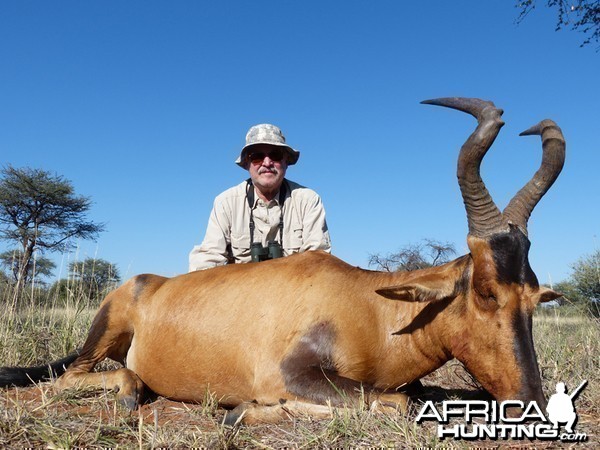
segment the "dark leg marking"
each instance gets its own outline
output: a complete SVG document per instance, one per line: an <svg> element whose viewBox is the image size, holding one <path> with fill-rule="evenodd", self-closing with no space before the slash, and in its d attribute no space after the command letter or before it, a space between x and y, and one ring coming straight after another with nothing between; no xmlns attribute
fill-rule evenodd
<svg viewBox="0 0 600 450"><path fill-rule="evenodd" d="M145 289L153 279L153 276L148 274L137 275L134 279L135 283L133 289L133 301L137 302Z"/></svg>
<svg viewBox="0 0 600 450"><path fill-rule="evenodd" d="M372 387L339 375L338 374L332 357L336 334L333 327L330 323L324 322L315 325L302 337L296 347L285 357L280 366L287 391L302 398L321 404L325 404L327 400L331 400L332 405L339 406L352 399L356 399L362 387L366 391L373 391Z"/></svg>

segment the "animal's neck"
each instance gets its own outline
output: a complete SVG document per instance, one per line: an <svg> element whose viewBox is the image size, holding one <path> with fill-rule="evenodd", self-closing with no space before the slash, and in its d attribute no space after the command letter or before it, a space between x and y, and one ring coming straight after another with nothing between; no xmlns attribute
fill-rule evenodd
<svg viewBox="0 0 600 450"><path fill-rule="evenodd" d="M386 355L383 372L390 384L411 382L437 369L453 357L454 352L452 347L456 341L455 332L463 319L464 302L472 263L468 254L444 265L416 271L385 274L385 280L380 281L391 286L409 284L418 280L437 276L448 277L456 286L456 294L447 298L431 302L394 301L382 299L385 303L382 307L380 317L382 334L381 338L382 354ZM405 379L400 380L392 379L400 373Z"/></svg>

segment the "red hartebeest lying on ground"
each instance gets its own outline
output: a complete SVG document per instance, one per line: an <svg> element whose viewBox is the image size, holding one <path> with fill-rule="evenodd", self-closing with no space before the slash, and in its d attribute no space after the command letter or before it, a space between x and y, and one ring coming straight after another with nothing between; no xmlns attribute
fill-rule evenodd
<svg viewBox="0 0 600 450"><path fill-rule="evenodd" d="M405 407L407 397L395 389L419 379L456 357L496 399L536 400L543 408L545 403L532 337L532 313L537 304L559 297L557 293L540 286L528 262L527 221L534 207L556 179L564 164L565 142L557 124L547 119L522 134L542 135L543 157L541 168L501 213L480 178L479 165L502 127L501 111L490 102L474 99L447 98L423 102L463 110L478 118L478 126L462 147L458 162L458 178L468 217L470 253L442 266L412 272L388 273L361 270L323 252L308 252L257 264L231 265L169 278L151 275L138 275L107 296L101 305L81 352L50 365L60 374L62 365L72 363L56 382L57 389L93 386L116 389L118 398L130 408L138 407L144 386L165 397L186 402L202 402L207 391L214 393L224 407L237 407L227 418L232 423L241 416L246 423L274 421L299 411L318 416L329 415L331 406L365 403ZM48 368L0 368L0 385L20 385L48 377ZM107 357L124 363L126 368L105 372L92 373L94 366Z"/></svg>

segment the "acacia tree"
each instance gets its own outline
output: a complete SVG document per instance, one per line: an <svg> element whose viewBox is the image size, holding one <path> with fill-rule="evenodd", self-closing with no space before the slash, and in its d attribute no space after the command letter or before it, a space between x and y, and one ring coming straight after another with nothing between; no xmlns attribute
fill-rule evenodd
<svg viewBox="0 0 600 450"><path fill-rule="evenodd" d="M596 302L600 302L600 250L597 250L593 253L581 258L572 266L573 270L572 279L580 293L587 298Z"/></svg>
<svg viewBox="0 0 600 450"><path fill-rule="evenodd" d="M582 257L572 265L573 272L570 281L572 284L577 298L582 299L588 313L596 317L600 317L600 250L596 250L593 254Z"/></svg>
<svg viewBox="0 0 600 450"><path fill-rule="evenodd" d="M581 46L588 44L592 41L600 42L600 0L546 0L547 7L556 8L558 16L556 28L557 31L564 27L568 27L575 31L580 31L587 35ZM518 0L515 6L521 10L517 22L522 22L529 13L535 8L537 4L536 0Z"/></svg>
<svg viewBox="0 0 600 450"><path fill-rule="evenodd" d="M449 258L456 253L454 245L430 239L425 239L420 243L407 245L396 252L383 255L378 253L369 255L369 266L374 267L378 270L382 270L390 272L397 271L409 271L422 269L443 264L449 261Z"/></svg>
<svg viewBox="0 0 600 450"><path fill-rule="evenodd" d="M95 239L104 228L103 224L95 223L86 219L86 214L91 205L91 200L87 197L75 195L71 182L58 175L54 175L44 170L28 168L15 168L8 166L1 170L0 191L0 239L19 245L20 259L17 263L16 277L17 283L16 296L20 293L31 272L34 252L57 251L66 251L72 247L74 239Z"/></svg>
<svg viewBox="0 0 600 450"><path fill-rule="evenodd" d="M69 263L69 269L71 277L78 282L90 298L98 298L104 295L115 287L122 280L117 267L104 259L86 258L85 260Z"/></svg>
<svg viewBox="0 0 600 450"><path fill-rule="evenodd" d="M557 299L558 305L570 304L578 307L587 314L593 317L600 317L600 250L597 250L591 254L582 257L571 266L573 270L569 278L554 285L554 290L563 294L563 297Z"/></svg>
<svg viewBox="0 0 600 450"><path fill-rule="evenodd" d="M14 282L18 281L20 265L20 263L23 259L22 250L14 249L0 253L0 266L5 267L12 276ZM30 271L24 281L25 284L30 283L34 275L47 277L51 276L53 271L56 267L55 263L49 259L39 255L34 262L35 270Z"/></svg>

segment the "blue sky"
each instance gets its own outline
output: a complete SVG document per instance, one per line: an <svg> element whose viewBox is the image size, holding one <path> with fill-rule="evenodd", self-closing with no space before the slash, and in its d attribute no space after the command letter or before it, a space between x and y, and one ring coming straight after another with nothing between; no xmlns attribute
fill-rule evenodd
<svg viewBox="0 0 600 450"><path fill-rule="evenodd" d="M366 2L266 1L197 2L193 1L1 2L0 7L0 163L46 169L70 179L78 192L94 199L89 218L107 225L96 243L80 242L76 253L51 256L61 264L92 255L116 263L124 277L146 272L171 276L187 271L187 252L202 239L214 196L247 176L234 162L250 125L267 122L281 126L290 144L302 152L299 163L288 170L288 178L315 189L324 199L335 254L350 263L366 267L369 253L392 251L429 237L454 243L461 254L466 252L467 222L455 175L458 150L475 126L475 119L463 113L419 104L420 100L448 96L478 97L491 100L504 109L506 125L484 161L481 174L501 210L539 167L542 146L538 137L518 137L518 133L545 118L555 119L567 138L567 160L563 173L532 214L529 225L531 263L541 282L556 282L568 276L572 262L598 248L600 227L598 170L600 163L598 139L600 55L593 44L579 49L583 35L569 31L555 32L556 12L540 6L520 25L514 24L519 12L510 1L453 1L396 2L391 0Z"/></svg>

